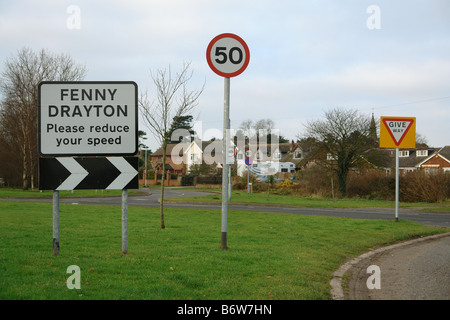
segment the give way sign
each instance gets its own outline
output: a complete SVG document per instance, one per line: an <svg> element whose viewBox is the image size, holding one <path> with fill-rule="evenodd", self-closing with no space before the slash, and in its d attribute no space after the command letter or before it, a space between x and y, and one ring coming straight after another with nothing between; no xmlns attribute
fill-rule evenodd
<svg viewBox="0 0 450 320"><path fill-rule="evenodd" d="M244 40L235 34L229 33L223 33L212 39L207 48L206 55L208 64L215 73L221 76L228 78L234 77L242 73L248 66L250 59L250 52L248 47Z"/></svg>
<svg viewBox="0 0 450 320"><path fill-rule="evenodd" d="M415 148L416 130L416 117L381 117L380 126L380 148Z"/></svg>

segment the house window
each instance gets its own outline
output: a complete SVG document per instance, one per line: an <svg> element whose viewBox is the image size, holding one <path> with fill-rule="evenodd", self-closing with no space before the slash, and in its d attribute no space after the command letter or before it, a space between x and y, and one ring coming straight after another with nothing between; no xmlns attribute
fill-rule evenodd
<svg viewBox="0 0 450 320"><path fill-rule="evenodd" d="M416 155L416 156L420 157L418 156L428 156L428 150L417 150Z"/></svg>
<svg viewBox="0 0 450 320"><path fill-rule="evenodd" d="M438 173L438 169L440 168L436 167L428 167L426 168L425 169L425 173L430 174L436 174Z"/></svg>
<svg viewBox="0 0 450 320"><path fill-rule="evenodd" d="M302 152L300 151L295 151L294 154L294 159L301 159L302 157Z"/></svg>
<svg viewBox="0 0 450 320"><path fill-rule="evenodd" d="M262 153L258 151L256 154L256 158L257 160L261 160L262 158Z"/></svg>
<svg viewBox="0 0 450 320"><path fill-rule="evenodd" d="M399 151L399 157L409 157L409 150L401 150L403 151Z"/></svg>
<svg viewBox="0 0 450 320"><path fill-rule="evenodd" d="M198 154L192 154L191 153L190 158L192 161L197 161L198 159Z"/></svg>
<svg viewBox="0 0 450 320"><path fill-rule="evenodd" d="M281 153L279 152L274 152L273 157L275 159L280 159L281 157Z"/></svg>

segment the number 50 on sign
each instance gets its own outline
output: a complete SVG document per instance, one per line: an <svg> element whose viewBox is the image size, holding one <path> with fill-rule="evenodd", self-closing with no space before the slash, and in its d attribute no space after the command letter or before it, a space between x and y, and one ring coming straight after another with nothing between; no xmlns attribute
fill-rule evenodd
<svg viewBox="0 0 450 320"><path fill-rule="evenodd" d="M215 73L226 78L234 77L242 73L248 66L250 58L250 52L248 47L244 40L235 34L228 33L224 33L215 37L209 44L207 48L206 56L208 64Z"/></svg>

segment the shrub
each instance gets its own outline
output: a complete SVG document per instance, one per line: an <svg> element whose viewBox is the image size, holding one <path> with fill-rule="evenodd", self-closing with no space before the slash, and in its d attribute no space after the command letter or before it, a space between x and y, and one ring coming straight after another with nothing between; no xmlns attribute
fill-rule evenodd
<svg viewBox="0 0 450 320"><path fill-rule="evenodd" d="M405 202L429 202L431 203L444 201L450 197L450 174L427 174L422 171L415 171L400 175L399 186L399 200ZM387 175L382 171L369 170L364 172L350 172L348 177L347 188L347 197L358 197L370 199L374 199L395 200L395 174Z"/></svg>
<svg viewBox="0 0 450 320"><path fill-rule="evenodd" d="M331 197L332 195L332 190L331 179L334 178L334 189L336 195L337 185L337 180L334 173L331 173L326 169L319 166L316 166L297 172L297 177L300 181L299 185L294 188L293 192L298 195L307 196Z"/></svg>
<svg viewBox="0 0 450 320"><path fill-rule="evenodd" d="M348 176L347 185L347 197L358 197L370 199L379 199L394 200L395 194L395 177L388 175L383 171L377 170L365 170L361 172L350 171Z"/></svg>
<svg viewBox="0 0 450 320"><path fill-rule="evenodd" d="M450 174L447 173L443 174L428 174L422 171L415 171L413 172L409 172L400 178L399 184L400 188L400 196L399 194L400 201L413 202L432 202L432 203L445 201L446 199L450 198Z"/></svg>
<svg viewBox="0 0 450 320"><path fill-rule="evenodd" d="M290 188L294 186L295 184L294 182L288 179L287 179L283 181L278 184L277 186L281 188Z"/></svg>

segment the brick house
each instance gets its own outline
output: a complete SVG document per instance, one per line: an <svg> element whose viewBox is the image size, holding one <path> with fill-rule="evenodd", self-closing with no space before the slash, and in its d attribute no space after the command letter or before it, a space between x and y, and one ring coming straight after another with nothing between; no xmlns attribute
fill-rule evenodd
<svg viewBox="0 0 450 320"><path fill-rule="evenodd" d="M427 173L446 173L446 172L450 173L450 146L445 146L432 154L418 164L418 168L419 167Z"/></svg>
<svg viewBox="0 0 450 320"><path fill-rule="evenodd" d="M181 174L186 172L184 163L178 161L177 155L173 160L172 155L175 147L180 144L176 144L168 144L166 151L166 164L165 168L167 173L168 172L177 174ZM162 171L163 150L161 146L158 150L151 154L151 163L153 168L157 173ZM183 154L178 152L178 156L183 156ZM175 153L177 150L175 148Z"/></svg>
<svg viewBox="0 0 450 320"><path fill-rule="evenodd" d="M399 150L399 173L404 174L408 172L412 172L418 170L423 170L428 173L433 173L450 172L450 146L446 146L442 148L430 148L402 149ZM389 160L386 170L388 172L395 170L395 149L384 149L383 152L388 153Z"/></svg>
<svg viewBox="0 0 450 320"><path fill-rule="evenodd" d="M299 170L306 165L307 161L306 162L306 157L308 154L308 149L303 146L299 143L295 143L292 139L292 143L288 144L289 148L280 161L283 162L291 162L295 164L296 168L296 170Z"/></svg>
<svg viewBox="0 0 450 320"><path fill-rule="evenodd" d="M221 168L222 157L221 148L221 141L203 141L196 139L194 141L187 143L175 143L167 145L166 158L166 172L181 174L188 174L193 165L199 165L205 162L209 165L212 161L217 167ZM151 155L151 163L155 171L161 172L162 168L162 163L163 151L161 146L158 150ZM205 157L204 153L208 154L208 158Z"/></svg>

